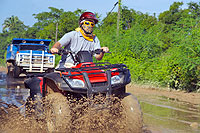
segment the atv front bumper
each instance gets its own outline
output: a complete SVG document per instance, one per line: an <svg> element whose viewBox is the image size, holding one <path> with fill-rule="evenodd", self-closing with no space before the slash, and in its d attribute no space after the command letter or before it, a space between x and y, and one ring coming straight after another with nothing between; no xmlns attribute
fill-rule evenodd
<svg viewBox="0 0 200 133"><path fill-rule="evenodd" d="M73 75L62 75L62 76L58 73L54 73L48 74L44 76L44 81L47 85L50 81L46 82L45 80L51 80L50 82L54 82L54 83L59 90L63 92L70 92L82 94L87 94L89 97L94 94L102 93L111 95L116 91L120 89L122 89L128 84L131 82L131 77L129 69L125 69L118 71L120 75L120 82L116 83L113 83L113 79L112 81L113 75L111 78L111 70L107 70L103 72L107 75L106 76L107 81L101 82L95 82L91 83L87 72L84 72L80 74L83 76L84 84L82 87L74 87L74 86L70 84L68 79L70 79L69 77Z"/></svg>
<svg viewBox="0 0 200 133"><path fill-rule="evenodd" d="M112 93L119 89L123 89L125 86L131 82L131 78L130 73L129 71L124 72L120 83L114 84L111 83L111 71L107 70L106 72L107 78L108 79L107 82L101 82L91 83L88 77L88 75L87 73L83 73L83 75L85 83L85 87L74 87L69 84L68 84L67 80L66 82L64 77L63 80L64 82L61 83L60 88L63 91L67 91L75 93L80 93L87 94L89 96L93 94L104 93L108 93L110 95L114 94Z"/></svg>

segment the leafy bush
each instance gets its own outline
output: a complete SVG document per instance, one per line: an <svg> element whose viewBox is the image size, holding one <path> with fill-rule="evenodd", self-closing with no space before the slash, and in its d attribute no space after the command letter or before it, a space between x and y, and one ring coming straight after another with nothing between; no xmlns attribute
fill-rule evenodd
<svg viewBox="0 0 200 133"><path fill-rule="evenodd" d="M94 32L98 37L101 42L101 46L105 46L109 47L112 54L106 54L101 62L122 63L127 65L130 70L133 82L142 83L153 83L162 86L189 91L194 91L200 89L200 47L199 43L200 33L200 13L199 15L200 8L200 4L191 2L187 10L180 7L184 4L181 2L174 2L167 11L165 11L159 15L158 19L154 16L146 14L124 7L122 9L119 31L117 31L117 12L110 13L108 17L105 18L97 24ZM66 12L62 9L57 9L49 6L50 12L42 12L34 15L38 22L34 23L33 27L28 27L21 23L10 25L11 27L7 27L9 30L0 33L1 42L0 51L1 55L5 55L5 49L14 37L21 38L44 38L52 40L50 47L54 44L55 36L56 23L58 23L58 39L62 37L66 33L78 27L78 19L80 15L84 10L78 9L73 12ZM0 58L1 64L5 61L5 56ZM56 65L59 61L61 56L56 56Z"/></svg>

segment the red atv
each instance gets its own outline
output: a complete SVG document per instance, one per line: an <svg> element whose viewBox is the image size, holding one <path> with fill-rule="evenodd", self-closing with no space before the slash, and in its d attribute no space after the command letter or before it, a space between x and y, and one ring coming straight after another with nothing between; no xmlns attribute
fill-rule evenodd
<svg viewBox="0 0 200 133"><path fill-rule="evenodd" d="M91 99L97 94L101 94L106 97L113 96L118 97L122 100L122 104L124 105L127 116L127 122L134 128L138 128L138 132L142 130L142 116L139 103L136 98L132 95L126 92L126 85L131 82L131 76L128 68L123 64L111 64L107 62L101 63L93 63L93 54L99 54L103 51L99 49L94 51L81 51L75 54L70 51L61 50L58 54L71 55L75 63L75 66L70 68L60 68L56 69L55 68L56 72L49 73L42 76L34 76L30 78L25 81L25 87L30 89L30 96L34 101L38 100L38 104L34 108L39 110L35 112L40 112L41 110L40 109L42 105L39 99L44 97L54 102L51 102L52 110L47 113L50 117L47 117L47 124L49 131L55 131L59 124L58 120L65 119L65 121L70 122L71 117L70 114L69 98L75 98L86 97ZM53 112L56 116L51 117ZM67 102L59 102L63 100Z"/></svg>

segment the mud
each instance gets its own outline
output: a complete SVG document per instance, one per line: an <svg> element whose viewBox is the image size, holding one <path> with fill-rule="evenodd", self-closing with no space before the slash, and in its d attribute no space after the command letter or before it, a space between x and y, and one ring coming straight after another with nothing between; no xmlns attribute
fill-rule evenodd
<svg viewBox="0 0 200 133"><path fill-rule="evenodd" d="M0 71L3 72L7 72L7 68L2 66L0 66Z"/></svg>
<svg viewBox="0 0 200 133"><path fill-rule="evenodd" d="M85 99L82 100L77 102L76 100L72 106L72 114L74 114L72 117L72 124L71 131L80 132L80 131L85 132L118 132L125 131L125 117L122 112L123 108L119 99L113 97L109 99L103 98L100 96L98 96L94 98L96 99L91 100Z"/></svg>
<svg viewBox="0 0 200 133"><path fill-rule="evenodd" d="M144 119L144 123L143 132L148 133L152 132L153 133L184 132L182 133L192 132L196 133L200 131L200 93L188 93L183 91L179 91L173 90L166 88L161 88L150 86L128 85L127 87L129 92L135 95L138 99L141 105L142 110ZM134 132L134 133L139 131L131 130L126 121L127 117L126 112L123 111L124 107L120 100L115 98L111 101L115 104L107 105L105 109L104 106L92 106L91 102L100 105L106 105L100 103L104 103L108 100L98 97L93 101L88 101L84 99L72 101L70 101L70 107L71 111L70 114L71 118L70 123L63 125L57 129L57 132L61 131L66 132ZM30 114L34 114L34 110L28 115L24 115L22 110L25 105L16 106L16 102L13 102L12 98L4 100L0 94L0 132L21 132L49 132L47 125L47 120L45 117L41 119ZM16 96L15 99L23 99L19 94L13 94L13 91L8 94L3 94L7 97L12 97ZM14 91L19 91L24 86L20 86L21 80L12 82L16 86L13 88L19 88ZM22 102L19 101L17 105L25 102L24 99ZM64 120L59 122L68 123ZM9 90L10 90L14 87L12 85ZM57 97L58 101L61 98ZM62 103L62 99L60 102Z"/></svg>
<svg viewBox="0 0 200 133"><path fill-rule="evenodd" d="M6 114L3 109L0 111L2 118L1 116L0 128L0 132L6 132L10 133L13 132L17 133L26 132L44 132L45 130L46 129L42 127L45 127L43 122L38 121L30 117L28 118L25 117L20 114L18 108L12 107L8 109L6 109Z"/></svg>
<svg viewBox="0 0 200 133"><path fill-rule="evenodd" d="M54 131L59 132L66 132L83 133L88 132L102 133L109 132L113 133L122 132L136 132L134 133L141 132L136 130L132 131L126 122L126 116L124 111L124 107L121 103L121 99L115 97L111 97L108 99L101 96L96 96L93 100L84 98L77 100L71 100L69 105L71 111L70 116L71 120L66 122L65 119L60 119L56 121L63 124ZM0 113L0 132L13 132L17 133L26 132L50 132L47 123L46 111L48 110L52 101L48 101L44 100L44 104L43 117L36 117L34 107L36 103L29 101L30 106L32 110L26 109L26 115L20 114L20 110L24 105L18 107L1 102L0 105L1 106ZM62 98L58 95L54 95L54 100L59 99L55 102L66 104L66 101L60 100Z"/></svg>

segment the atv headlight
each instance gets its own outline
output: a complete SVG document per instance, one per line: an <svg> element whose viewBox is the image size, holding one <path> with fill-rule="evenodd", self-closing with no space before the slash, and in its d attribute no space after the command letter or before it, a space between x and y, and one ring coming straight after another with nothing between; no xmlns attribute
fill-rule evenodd
<svg viewBox="0 0 200 133"><path fill-rule="evenodd" d="M122 79L122 76L118 75L111 77L111 84L117 84L121 83Z"/></svg>
<svg viewBox="0 0 200 133"><path fill-rule="evenodd" d="M80 87L84 87L85 85L83 81L82 80L74 79L67 79L68 83L73 87L77 87L76 88Z"/></svg>

